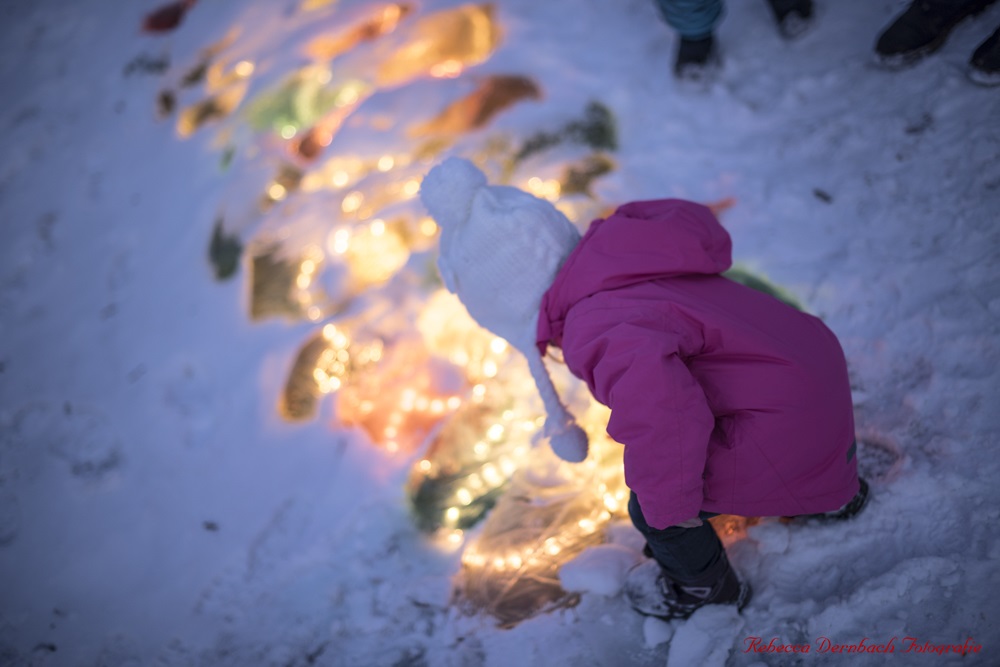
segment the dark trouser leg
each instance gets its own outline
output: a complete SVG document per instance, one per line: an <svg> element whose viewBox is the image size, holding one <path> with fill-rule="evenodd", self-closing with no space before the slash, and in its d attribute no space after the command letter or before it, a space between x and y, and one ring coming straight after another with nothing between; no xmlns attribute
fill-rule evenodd
<svg viewBox="0 0 1000 667"><path fill-rule="evenodd" d="M631 493L628 508L633 524L644 535L655 559L671 579L680 583L689 584L713 578L726 569L728 564L722 544L710 523L704 520L701 526L694 528L669 527L661 530L651 527L646 523L635 493ZM704 512L706 518L713 515Z"/></svg>

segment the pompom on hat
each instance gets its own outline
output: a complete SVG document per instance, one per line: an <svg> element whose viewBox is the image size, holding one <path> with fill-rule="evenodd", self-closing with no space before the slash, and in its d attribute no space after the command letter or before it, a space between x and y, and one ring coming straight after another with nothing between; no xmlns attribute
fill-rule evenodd
<svg viewBox="0 0 1000 667"><path fill-rule="evenodd" d="M564 262L580 240L580 233L567 218L550 203L512 186L489 186L485 175L468 160L452 157L434 167L423 179L420 192L422 202L441 229L438 267L446 288L458 296L472 317L483 327L506 340L526 357L547 413L544 432L553 451L562 459L572 462L584 461L588 452L587 437L559 398L535 342L541 300Z"/></svg>

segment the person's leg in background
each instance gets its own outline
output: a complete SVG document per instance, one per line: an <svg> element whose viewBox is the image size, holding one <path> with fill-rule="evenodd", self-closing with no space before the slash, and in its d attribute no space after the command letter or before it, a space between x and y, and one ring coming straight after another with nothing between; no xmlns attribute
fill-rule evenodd
<svg viewBox="0 0 1000 667"><path fill-rule="evenodd" d="M804 33L811 26L814 13L813 0L768 0L779 30L785 39L793 39Z"/></svg>
<svg viewBox="0 0 1000 667"><path fill-rule="evenodd" d="M679 39L674 64L674 73L679 79L696 80L706 79L717 67L719 62L718 50L715 42L714 31L722 17L724 9L722 0L656 0L657 6L665 22L679 34Z"/></svg>
<svg viewBox="0 0 1000 667"><path fill-rule="evenodd" d="M914 0L895 20L880 33L875 46L875 51L880 61L886 66L894 68L912 65L924 57L938 50L945 42L951 31L963 20L984 10L997 0ZM970 63L974 69L977 61L975 54ZM980 46L987 47L988 40Z"/></svg>

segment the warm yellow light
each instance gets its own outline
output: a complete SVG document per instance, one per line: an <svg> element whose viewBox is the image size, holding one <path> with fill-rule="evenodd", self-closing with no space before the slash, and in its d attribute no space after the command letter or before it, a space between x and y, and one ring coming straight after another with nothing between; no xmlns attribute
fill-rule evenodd
<svg viewBox="0 0 1000 667"><path fill-rule="evenodd" d="M254 64L246 59L236 64L234 68L236 75L242 78L248 77L254 72L255 68Z"/></svg>
<svg viewBox="0 0 1000 667"><path fill-rule="evenodd" d="M506 457L502 457L499 462L503 474L509 477L516 471L517 466L511 459Z"/></svg>
<svg viewBox="0 0 1000 667"><path fill-rule="evenodd" d="M490 344L490 349L496 354L501 354L505 352L508 347L508 342L501 338L494 338Z"/></svg>
<svg viewBox="0 0 1000 667"><path fill-rule="evenodd" d="M456 507L451 507L446 510L445 515L445 521L450 524L456 524L460 516L460 510Z"/></svg>
<svg viewBox="0 0 1000 667"><path fill-rule="evenodd" d="M614 513L618 511L620 507L620 505L618 501L613 494L609 493L605 493L603 498L605 506L610 512Z"/></svg>
<svg viewBox="0 0 1000 667"><path fill-rule="evenodd" d="M346 171L340 170L335 172L331 177L331 184L338 188L346 186L350 179L349 175Z"/></svg>
<svg viewBox="0 0 1000 667"><path fill-rule="evenodd" d="M351 235L349 229L341 228L333 232L330 236L328 242L329 249L332 253L341 255L347 252L350 246L350 241Z"/></svg>
<svg viewBox="0 0 1000 667"><path fill-rule="evenodd" d="M320 308L316 306L309 306L306 312L307 318L312 321L318 321L323 313Z"/></svg>
<svg viewBox="0 0 1000 667"><path fill-rule="evenodd" d="M464 534L462 530L457 529L449 532L447 539L450 544L455 545L460 545L464 538Z"/></svg>
<svg viewBox="0 0 1000 667"><path fill-rule="evenodd" d="M418 463L419 469L423 472L429 472L432 468L432 464L430 460L424 459Z"/></svg>
<svg viewBox="0 0 1000 667"><path fill-rule="evenodd" d="M482 370L484 375L488 378L492 378L496 376L498 372L498 367L495 361L488 359L483 362Z"/></svg>
<svg viewBox="0 0 1000 667"><path fill-rule="evenodd" d="M486 390L485 385L481 384L477 384L473 386L472 391L474 397L481 399L485 396Z"/></svg>
<svg viewBox="0 0 1000 667"><path fill-rule="evenodd" d="M422 235L430 237L436 234L438 230L438 226L432 218L426 217L420 220L419 225L419 230Z"/></svg>
<svg viewBox="0 0 1000 667"><path fill-rule="evenodd" d="M416 179L411 179L404 184L402 188L403 195L410 197L415 196L419 192L420 186L420 181Z"/></svg>
<svg viewBox="0 0 1000 667"><path fill-rule="evenodd" d="M464 488L459 488L456 492L456 497L459 503L463 505L468 505L472 502L473 498L471 493L468 489Z"/></svg>
<svg viewBox="0 0 1000 667"><path fill-rule="evenodd" d="M544 180L538 177L531 177L527 183L527 189L536 196L547 199L551 201L558 199L561 193L561 185L559 181L555 179Z"/></svg>
<svg viewBox="0 0 1000 667"><path fill-rule="evenodd" d="M559 181L554 179L551 179L545 182L542 196L551 201L558 199L561 193L561 185Z"/></svg>
<svg viewBox="0 0 1000 667"><path fill-rule="evenodd" d="M584 518L586 519L581 519L578 523L579 527L586 533L593 533L597 528L596 522L591 519Z"/></svg>
<svg viewBox="0 0 1000 667"><path fill-rule="evenodd" d="M487 430L486 434L488 439L494 442L500 441L503 437L505 429L501 424L492 424Z"/></svg>
<svg viewBox="0 0 1000 667"><path fill-rule="evenodd" d="M412 411L417 398L416 392L411 388L407 388L402 393L400 403L401 408L406 411Z"/></svg>
<svg viewBox="0 0 1000 667"><path fill-rule="evenodd" d="M431 76L438 78L453 78L458 76L464 69L462 62L456 59L450 59L436 65L430 69Z"/></svg>
<svg viewBox="0 0 1000 667"><path fill-rule="evenodd" d="M377 169L382 172L386 172L392 169L395 163L395 161L393 157L389 155L384 156L380 157L377 163Z"/></svg>
<svg viewBox="0 0 1000 667"><path fill-rule="evenodd" d="M339 107L355 104L360 98L360 92L356 84L345 86L340 93L335 103Z"/></svg>
<svg viewBox="0 0 1000 667"><path fill-rule="evenodd" d="M304 176L301 181L300 187L303 191L310 192L314 192L323 189L324 185L324 180L322 175L318 173L309 173Z"/></svg>
<svg viewBox="0 0 1000 667"><path fill-rule="evenodd" d="M446 405L449 410L457 410L461 405L461 399L456 396L452 396L447 399Z"/></svg>
<svg viewBox="0 0 1000 667"><path fill-rule="evenodd" d="M278 183L273 183L268 189L268 197L274 201L282 201L287 195L287 191L285 187Z"/></svg>
<svg viewBox="0 0 1000 667"><path fill-rule="evenodd" d="M490 449L488 444L482 441L478 441L473 447L473 450L476 457L480 459L484 459L488 454Z"/></svg>
<svg viewBox="0 0 1000 667"><path fill-rule="evenodd" d="M345 196L342 202L342 210L346 213L352 213L357 211L361 206L364 200L364 195L359 191L353 191Z"/></svg>
<svg viewBox="0 0 1000 667"><path fill-rule="evenodd" d="M487 484L495 487L502 483L503 479L496 467L491 464L488 464L483 467L483 476Z"/></svg>
<svg viewBox="0 0 1000 667"><path fill-rule="evenodd" d="M299 289L304 290L310 286L312 279L310 275L305 273L300 273L296 278L296 285Z"/></svg>
<svg viewBox="0 0 1000 667"><path fill-rule="evenodd" d="M380 284L391 278L409 259L410 250L404 238L393 229L389 228L384 221L378 221L373 224L358 230L351 235L350 247L343 250L347 254L351 280L357 289ZM343 204L349 208L360 204L360 192L357 200L349 201L350 195Z"/></svg>

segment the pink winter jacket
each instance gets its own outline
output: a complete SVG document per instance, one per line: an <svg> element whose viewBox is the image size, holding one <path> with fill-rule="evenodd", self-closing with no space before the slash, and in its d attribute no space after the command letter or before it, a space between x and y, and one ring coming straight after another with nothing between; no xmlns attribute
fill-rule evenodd
<svg viewBox="0 0 1000 667"><path fill-rule="evenodd" d="M719 275L731 265L731 238L707 207L685 201L670 199L624 204L610 218L596 220L564 264L541 303L537 340L543 355L548 344L561 347L568 368L587 383L595 398L612 409L607 433L623 446L626 483L636 493L647 524L660 529L697 516L700 510L747 516L797 515L835 510L850 500L859 489L853 445L855 435L851 397L844 353L834 335L819 319Z"/></svg>

